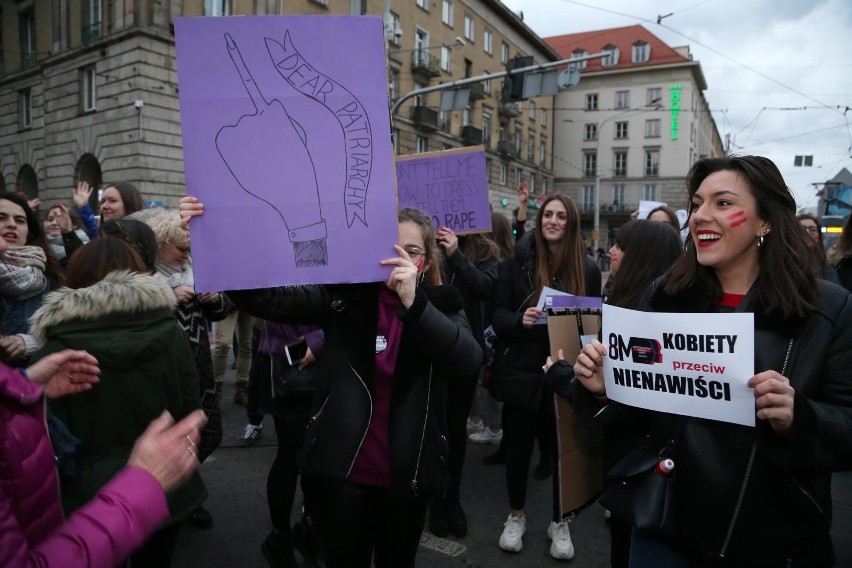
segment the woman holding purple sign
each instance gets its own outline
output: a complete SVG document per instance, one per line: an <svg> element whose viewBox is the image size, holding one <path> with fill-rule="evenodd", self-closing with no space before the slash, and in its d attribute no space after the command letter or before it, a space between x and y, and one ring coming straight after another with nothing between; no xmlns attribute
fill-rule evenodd
<svg viewBox="0 0 852 568"><path fill-rule="evenodd" d="M322 325L326 340L314 407L305 438L302 472L318 484L327 567L386 567L413 567L429 499L441 491L446 481L447 448L445 415L447 382L469 380L477 373L483 355L470 330L458 292L441 284L438 250L430 218L417 210L405 209L398 211L400 244L394 246L396 256L381 261L392 270L386 283L296 286L228 292L240 309L264 319L284 323ZM181 200L181 215L187 218L203 213L203 206L190 196Z"/></svg>
<svg viewBox="0 0 852 568"><path fill-rule="evenodd" d="M674 431L681 433L670 457L674 465L674 536L667 539L652 531L633 531L629 566L834 566L835 560L831 538L831 472L852 468L852 390L848 387L852 366L852 298L843 288L815 278L809 259L807 239L797 220L795 201L775 164L760 156L703 159L693 166L686 181L691 202L686 253L647 293L639 308L651 311L682 313L754 312L756 373L747 382L755 391L756 427L748 427L699 418L676 419L670 414L650 411L648 448L663 447ZM603 400L607 394L602 369L605 347L594 341L583 349L573 369L586 390ZM608 404L599 414L603 418L620 405ZM658 428L678 422L677 430Z"/></svg>

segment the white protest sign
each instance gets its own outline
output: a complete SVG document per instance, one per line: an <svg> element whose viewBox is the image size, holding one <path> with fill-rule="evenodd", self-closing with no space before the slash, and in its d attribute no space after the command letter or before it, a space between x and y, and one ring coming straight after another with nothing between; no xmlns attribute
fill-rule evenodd
<svg viewBox="0 0 852 568"><path fill-rule="evenodd" d="M546 309L550 304L550 298L557 296L572 296L571 294L546 286L544 286L542 290L538 301L536 307L542 310L542 314L534 323L534 325L542 325L547 323L547 314Z"/></svg>
<svg viewBox="0 0 852 568"><path fill-rule="evenodd" d="M649 200L640 200L639 205L639 210L638 219L647 219L651 211L659 207L667 206L666 202L653 201Z"/></svg>
<svg viewBox="0 0 852 568"><path fill-rule="evenodd" d="M603 343L607 353L603 360L607 397L620 403L647 409L750 426L755 425L755 401L753 391L745 385L754 373L754 330L753 313L712 314L658 313L641 312L603 305Z"/></svg>

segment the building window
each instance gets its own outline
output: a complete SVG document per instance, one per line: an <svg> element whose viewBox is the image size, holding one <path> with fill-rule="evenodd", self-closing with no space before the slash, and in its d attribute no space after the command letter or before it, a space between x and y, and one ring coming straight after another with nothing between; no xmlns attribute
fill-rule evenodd
<svg viewBox="0 0 852 568"><path fill-rule="evenodd" d="M584 69L587 64L587 60L584 60L569 64L572 69ZM585 50L579 49L572 52L572 58L584 57L589 54Z"/></svg>
<svg viewBox="0 0 852 568"><path fill-rule="evenodd" d="M649 60L650 46L645 42L638 42L633 45L632 62L637 63L647 62Z"/></svg>
<svg viewBox="0 0 852 568"><path fill-rule="evenodd" d="M451 27L453 26L454 15L454 8L452 0L443 0L442 9L442 19L443 23Z"/></svg>
<svg viewBox="0 0 852 568"><path fill-rule="evenodd" d="M530 132L528 136L527 147L527 161L532 163L535 159L535 132Z"/></svg>
<svg viewBox="0 0 852 568"><path fill-rule="evenodd" d="M523 171L519 168L518 168L515 173L515 187L521 186L520 185L523 180Z"/></svg>
<svg viewBox="0 0 852 568"><path fill-rule="evenodd" d="M542 194L546 195L547 193L547 179L546 177L542 177L541 192Z"/></svg>
<svg viewBox="0 0 852 568"><path fill-rule="evenodd" d="M428 11L428 0L416 0L416 5L421 8L427 11Z"/></svg>
<svg viewBox="0 0 852 568"><path fill-rule="evenodd" d="M536 178L535 174L531 173L528 184L530 195L534 195L535 193L535 186Z"/></svg>
<svg viewBox="0 0 852 568"><path fill-rule="evenodd" d="M416 153L423 153L428 151L428 140L426 137L418 136L416 138L416 147L415 149Z"/></svg>
<svg viewBox="0 0 852 568"><path fill-rule="evenodd" d="M659 159L660 157L659 150L645 150L645 176L655 176L659 175Z"/></svg>
<svg viewBox="0 0 852 568"><path fill-rule="evenodd" d="M501 42L501 63L505 64L508 63L509 57L509 47L507 43L503 42Z"/></svg>
<svg viewBox="0 0 852 568"><path fill-rule="evenodd" d="M22 128L30 128L32 125L32 95L30 89L25 89L19 92L19 126Z"/></svg>
<svg viewBox="0 0 852 568"><path fill-rule="evenodd" d="M451 129L451 116L449 110L441 110L439 113L439 126L442 131L450 133Z"/></svg>
<svg viewBox="0 0 852 568"><path fill-rule="evenodd" d="M542 108L541 111L541 125L543 126L547 126L548 119L547 112L547 108Z"/></svg>
<svg viewBox="0 0 852 568"><path fill-rule="evenodd" d="M615 139L628 139L628 122L626 121L615 122Z"/></svg>
<svg viewBox="0 0 852 568"><path fill-rule="evenodd" d="M645 121L645 138L657 138L661 136L661 119L650 119Z"/></svg>
<svg viewBox="0 0 852 568"><path fill-rule="evenodd" d="M490 79L485 79L487 80L483 80L483 89L485 94L491 95L493 91L492 90L492 80Z"/></svg>
<svg viewBox="0 0 852 568"><path fill-rule="evenodd" d="M402 29L401 25L400 16L394 12L390 12L391 18L391 22L390 31L392 32L390 35L390 41L392 45L399 46L402 33Z"/></svg>
<svg viewBox="0 0 852 568"><path fill-rule="evenodd" d="M441 69L446 72L452 73L452 48L445 45L441 47Z"/></svg>
<svg viewBox="0 0 852 568"><path fill-rule="evenodd" d="M546 152L547 140L544 138L542 138L540 144L540 150L539 157L540 167L544 169L547 166L546 161Z"/></svg>
<svg viewBox="0 0 852 568"><path fill-rule="evenodd" d="M491 109L487 108L484 108L482 118L482 130L483 144L487 149L491 147L491 119L492 121Z"/></svg>
<svg viewBox="0 0 852 568"><path fill-rule="evenodd" d="M33 7L26 11L19 12L19 28L21 69L28 69L35 66L37 57L36 46L36 32L34 12Z"/></svg>
<svg viewBox="0 0 852 568"><path fill-rule="evenodd" d="M95 66L90 66L81 70L81 84L80 88L81 102L81 107L84 112L92 111L96 110L97 97L96 96L96 77Z"/></svg>
<svg viewBox="0 0 852 568"><path fill-rule="evenodd" d="M205 16L225 16L229 15L229 0L204 0Z"/></svg>
<svg viewBox="0 0 852 568"><path fill-rule="evenodd" d="M644 184L644 195L643 199L647 201L657 201L657 184Z"/></svg>
<svg viewBox="0 0 852 568"><path fill-rule="evenodd" d="M648 88L646 96L646 105L653 105L658 103L662 101L662 88Z"/></svg>
<svg viewBox="0 0 852 568"><path fill-rule="evenodd" d="M51 40L52 50L56 52L61 50L63 46L63 20L62 16L63 10L63 3L58 0L50 0L50 18Z"/></svg>
<svg viewBox="0 0 852 568"><path fill-rule="evenodd" d="M531 121L534 121L536 117L536 102L533 100L529 100L529 111L528 116Z"/></svg>
<svg viewBox="0 0 852 568"><path fill-rule="evenodd" d="M614 176L619 177L623 177L627 176L627 158L628 154L627 151L620 150L614 152Z"/></svg>
<svg viewBox="0 0 852 568"><path fill-rule="evenodd" d="M395 155L400 155L400 131L397 127L392 130L392 140L393 150Z"/></svg>
<svg viewBox="0 0 852 568"><path fill-rule="evenodd" d="M618 62L619 52L618 48L612 45L608 45L601 50L608 54L602 58L602 66L607 67L611 66L615 66Z"/></svg>
<svg viewBox="0 0 852 568"><path fill-rule="evenodd" d="M366 0L350 0L350 13L353 15L366 15L367 4Z"/></svg>
<svg viewBox="0 0 852 568"><path fill-rule="evenodd" d="M500 184L504 186L508 184L508 164L504 162L500 162L500 173L499 180Z"/></svg>
<svg viewBox="0 0 852 568"><path fill-rule="evenodd" d="M615 108L620 109L629 107L629 91L616 91L615 96Z"/></svg>
<svg viewBox="0 0 852 568"><path fill-rule="evenodd" d="M595 177L597 172L597 154L594 152L585 152L583 159L584 166L583 167L583 175L586 177Z"/></svg>
<svg viewBox="0 0 852 568"><path fill-rule="evenodd" d="M399 92L400 87L399 83L400 79L400 74L398 69L389 68L388 83L389 95L390 103L392 104L396 101L399 96L400 90Z"/></svg>
<svg viewBox="0 0 852 568"><path fill-rule="evenodd" d="M612 201L613 205L624 205L624 197L625 189L623 184L618 184L613 186L613 196Z"/></svg>
<svg viewBox="0 0 852 568"><path fill-rule="evenodd" d="M598 94L585 94L585 110L598 110Z"/></svg>
<svg viewBox="0 0 852 568"><path fill-rule="evenodd" d="M473 15L466 14L464 21L464 35L466 39L472 42L475 42L475 21Z"/></svg>
<svg viewBox="0 0 852 568"><path fill-rule="evenodd" d="M584 140L597 140L597 123L587 123L584 127Z"/></svg>
<svg viewBox="0 0 852 568"><path fill-rule="evenodd" d="M493 34L490 29L486 28L484 31L484 51L489 54L492 54L493 46Z"/></svg>
<svg viewBox="0 0 852 568"><path fill-rule="evenodd" d="M471 107L467 106L462 112L462 126L471 126Z"/></svg>
<svg viewBox="0 0 852 568"><path fill-rule="evenodd" d="M590 185L586 185L582 187L582 191L581 202L584 209L588 209L594 207L595 197L595 186Z"/></svg>

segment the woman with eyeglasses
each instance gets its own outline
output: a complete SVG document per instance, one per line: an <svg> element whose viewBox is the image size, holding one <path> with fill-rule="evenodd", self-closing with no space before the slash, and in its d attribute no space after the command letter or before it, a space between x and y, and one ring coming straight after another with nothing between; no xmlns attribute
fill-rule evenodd
<svg viewBox="0 0 852 568"><path fill-rule="evenodd" d="M471 333L459 294L451 287L441 284L438 250L430 217L414 209L401 209L398 214L400 241L394 248L396 255L381 261L390 271L385 283L299 286L228 292L229 296L240 309L257 317L282 323L322 325L326 341L312 417L307 430L302 463L303 474L312 477L318 486L321 525L328 567L366 568L371 565L393 568L414 566L428 501L442 489L446 481L447 445L445 415L447 382L474 380L483 355ZM203 207L193 196L181 199L181 214L185 219L203 213Z"/></svg>
<svg viewBox="0 0 852 568"><path fill-rule="evenodd" d="M493 326L498 338L491 373L491 393L503 403L503 438L506 443L506 480L511 511L499 540L500 549L518 553L523 547L523 536L526 531L525 502L530 461L537 429L549 434L544 444L551 446L546 459L555 460L555 423L553 407L553 392L544 388L542 367L549 354L549 338L546 326L542 320L543 310L537 307L545 287L576 295L600 296L601 290L601 273L595 261L584 253L581 242L579 213L574 203L563 195L551 195L544 200L537 216L535 229L521 239L510 256L499 266L494 296ZM553 475L552 516L547 533L551 540L550 555L562 560L573 558L574 550L567 521L561 517L558 499L558 472Z"/></svg>
<svg viewBox="0 0 852 568"><path fill-rule="evenodd" d="M773 161L756 155L703 159L692 166L686 182L690 200L689 233L685 253L646 294L639 309L675 313L730 313L740 309L755 314L755 375L743 378L754 393L756 419L753 428L693 417L682 421L670 414L648 411L645 447L662 449L679 423L680 436L671 457L676 465L674 509L676 533L672 540L633 531L629 566L690 566L829 567L836 564L831 537L831 472L852 469L852 348L852 297L845 289L814 277L807 245L795 215L795 201ZM607 395L602 370L605 347L597 340L583 348L573 369L579 382L602 401ZM620 406L607 403L600 412L600 420Z"/></svg>
<svg viewBox="0 0 852 568"><path fill-rule="evenodd" d="M806 239L811 258L811 264L817 278L824 279L836 284L840 285L840 280L836 270L828 263L822 237L822 226L818 219L814 216L809 214L799 214L796 217L806 234Z"/></svg>

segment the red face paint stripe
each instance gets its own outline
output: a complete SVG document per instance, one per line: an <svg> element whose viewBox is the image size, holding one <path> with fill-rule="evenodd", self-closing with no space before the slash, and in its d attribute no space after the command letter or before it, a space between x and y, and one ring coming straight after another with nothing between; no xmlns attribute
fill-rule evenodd
<svg viewBox="0 0 852 568"><path fill-rule="evenodd" d="M734 228L741 226L749 220L747 218L743 218L731 223L731 227Z"/></svg>
<svg viewBox="0 0 852 568"><path fill-rule="evenodd" d="M726 219L730 220L744 215L746 211L742 210L737 212L726 217Z"/></svg>

